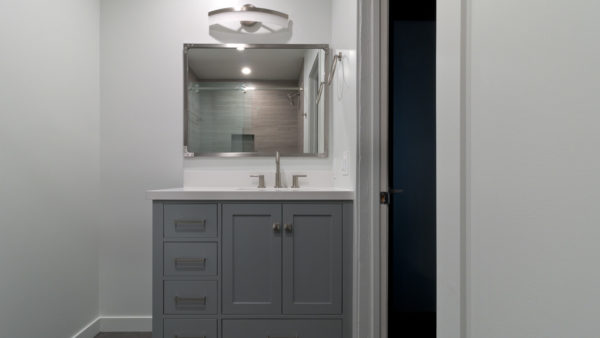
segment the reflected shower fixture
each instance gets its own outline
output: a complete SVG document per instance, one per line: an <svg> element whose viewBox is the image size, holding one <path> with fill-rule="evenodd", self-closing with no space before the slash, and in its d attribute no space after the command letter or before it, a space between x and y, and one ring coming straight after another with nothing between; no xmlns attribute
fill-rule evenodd
<svg viewBox="0 0 600 338"><path fill-rule="evenodd" d="M285 29L288 25L289 18L288 14L269 9L256 7L251 4L247 4L240 7L235 7L223 8L211 11L208 13L209 19L209 25L213 25L217 24L225 26L226 23L233 22L239 22L243 28L248 29L258 28L262 24L269 24L278 26Z"/></svg>
<svg viewBox="0 0 600 338"><path fill-rule="evenodd" d="M300 97L301 94L300 93L301 89L297 90L299 91L293 93L289 93L287 94L288 100L291 106L295 106L294 98L299 97Z"/></svg>
<svg viewBox="0 0 600 338"><path fill-rule="evenodd" d="M339 54L334 54L333 57L334 57L331 68L327 80L320 83L318 90L317 97L315 100L315 105L319 105L323 91L324 87L326 86L330 86L333 80L333 77L335 73L338 61L341 62L343 57L341 52L337 53Z"/></svg>

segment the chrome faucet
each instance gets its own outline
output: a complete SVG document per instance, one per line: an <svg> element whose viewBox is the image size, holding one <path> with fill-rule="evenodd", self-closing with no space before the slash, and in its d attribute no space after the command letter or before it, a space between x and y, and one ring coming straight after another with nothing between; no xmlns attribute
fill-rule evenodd
<svg viewBox="0 0 600 338"><path fill-rule="evenodd" d="M280 155L278 151L276 151L275 156L276 171L275 176L275 183L274 188L282 188L281 180L280 163Z"/></svg>

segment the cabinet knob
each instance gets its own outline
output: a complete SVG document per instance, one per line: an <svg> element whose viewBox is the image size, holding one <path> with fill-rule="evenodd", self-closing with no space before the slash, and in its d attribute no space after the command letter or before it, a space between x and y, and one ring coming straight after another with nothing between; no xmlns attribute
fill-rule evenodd
<svg viewBox="0 0 600 338"><path fill-rule="evenodd" d="M288 233L292 233L293 229L293 225L291 224L284 224L284 230Z"/></svg>
<svg viewBox="0 0 600 338"><path fill-rule="evenodd" d="M280 224L278 223L274 223L272 227L273 227L273 231L277 233L278 232L280 232Z"/></svg>

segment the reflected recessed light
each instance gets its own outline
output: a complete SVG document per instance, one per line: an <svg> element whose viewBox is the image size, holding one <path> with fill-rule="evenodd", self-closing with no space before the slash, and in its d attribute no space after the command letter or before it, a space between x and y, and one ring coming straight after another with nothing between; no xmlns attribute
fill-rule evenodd
<svg viewBox="0 0 600 338"><path fill-rule="evenodd" d="M245 49L245 47L243 46L239 46L235 48L239 51L244 51Z"/></svg>
<svg viewBox="0 0 600 338"><path fill-rule="evenodd" d="M243 67L241 70L242 74L247 75L248 75L252 72L250 68L248 67Z"/></svg>

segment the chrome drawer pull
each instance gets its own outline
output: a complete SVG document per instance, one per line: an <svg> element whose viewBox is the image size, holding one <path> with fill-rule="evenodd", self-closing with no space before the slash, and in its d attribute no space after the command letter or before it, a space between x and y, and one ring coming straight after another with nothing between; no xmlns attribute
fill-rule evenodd
<svg viewBox="0 0 600 338"><path fill-rule="evenodd" d="M184 228L180 231L191 232L206 232L206 221L205 219L203 220L175 220L174 223L176 232L179 228Z"/></svg>
<svg viewBox="0 0 600 338"><path fill-rule="evenodd" d="M298 335L290 336L275 336L267 335L267 338L299 338L299 336Z"/></svg>
<svg viewBox="0 0 600 338"><path fill-rule="evenodd" d="M207 338L207 336L186 336L174 335L174 338Z"/></svg>
<svg viewBox="0 0 600 338"><path fill-rule="evenodd" d="M293 231L293 225L291 224L284 224L284 228L287 233L292 233Z"/></svg>
<svg viewBox="0 0 600 338"><path fill-rule="evenodd" d="M202 297L194 298L185 297L181 297L175 296L174 299L177 306L180 303L199 303L202 305L206 305L207 298L206 296Z"/></svg>
<svg viewBox="0 0 600 338"><path fill-rule="evenodd" d="M176 265L181 264L206 264L206 258L175 258L174 260Z"/></svg>
<svg viewBox="0 0 600 338"><path fill-rule="evenodd" d="M280 227L281 227L279 223L274 223L272 226L274 232L278 233L279 231L280 233Z"/></svg>
<svg viewBox="0 0 600 338"><path fill-rule="evenodd" d="M205 270L206 266L206 258L175 258L174 261L175 269L178 270Z"/></svg>

